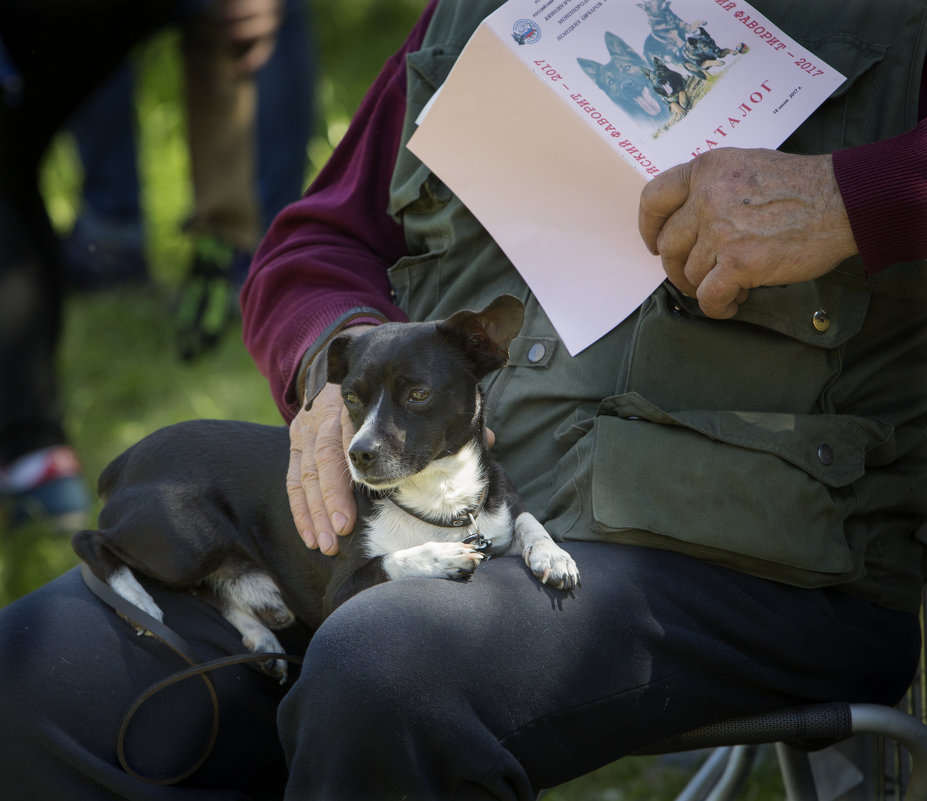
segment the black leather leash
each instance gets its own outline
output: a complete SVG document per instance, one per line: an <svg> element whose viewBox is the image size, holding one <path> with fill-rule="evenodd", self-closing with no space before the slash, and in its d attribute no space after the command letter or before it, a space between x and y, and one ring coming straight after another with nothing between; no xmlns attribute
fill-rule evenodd
<svg viewBox="0 0 927 801"><path fill-rule="evenodd" d="M130 775L147 783L164 786L179 783L192 775L203 765L215 746L219 724L219 703L217 693L208 673L222 667L245 664L249 665L274 659L302 665L302 656L266 652L248 652L201 662L188 642L173 630L121 596L92 572L86 564L81 563L81 574L89 589L100 599L144 634L150 636L166 645L190 666L150 685L130 706L123 719L117 738L117 754L121 767ZM204 683L212 704L212 722L208 741L203 752L190 767L179 774L164 778L145 776L131 767L125 752L125 741L130 724L140 707L163 689L192 677L199 677Z"/></svg>

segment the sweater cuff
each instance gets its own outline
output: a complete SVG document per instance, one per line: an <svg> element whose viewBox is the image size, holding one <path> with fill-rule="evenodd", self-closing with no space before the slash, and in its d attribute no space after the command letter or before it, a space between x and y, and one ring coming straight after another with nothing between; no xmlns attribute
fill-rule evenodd
<svg viewBox="0 0 927 801"><path fill-rule="evenodd" d="M886 140L839 151L833 153L833 167L857 246L867 273L876 273L898 262L927 258L927 125L927 121L923 121L909 133Z"/></svg>
<svg viewBox="0 0 927 801"><path fill-rule="evenodd" d="M357 325L377 325L389 321L382 313L375 309L367 307L360 307L347 312L330 324L306 351L301 359L296 378L297 396L301 405L305 402L305 390L306 376L310 366L315 357L320 354L332 339L344 330Z"/></svg>

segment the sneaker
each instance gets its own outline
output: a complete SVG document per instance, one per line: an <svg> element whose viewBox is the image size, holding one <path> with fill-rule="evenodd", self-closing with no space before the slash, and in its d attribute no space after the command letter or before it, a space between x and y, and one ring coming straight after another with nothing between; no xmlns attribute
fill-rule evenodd
<svg viewBox="0 0 927 801"><path fill-rule="evenodd" d="M32 520L50 520L61 532L72 532L86 526L91 505L89 493L83 481L80 463L73 449L63 444L31 452L19 458L0 472L0 503L14 527Z"/></svg>

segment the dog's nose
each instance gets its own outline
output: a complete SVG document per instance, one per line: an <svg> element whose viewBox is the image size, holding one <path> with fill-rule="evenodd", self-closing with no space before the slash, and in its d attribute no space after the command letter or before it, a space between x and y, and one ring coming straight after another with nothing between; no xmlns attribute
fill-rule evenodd
<svg viewBox="0 0 927 801"><path fill-rule="evenodd" d="M349 449L349 457L352 463L357 469L362 470L368 469L376 460L380 451L380 446L373 444L362 447L353 447Z"/></svg>

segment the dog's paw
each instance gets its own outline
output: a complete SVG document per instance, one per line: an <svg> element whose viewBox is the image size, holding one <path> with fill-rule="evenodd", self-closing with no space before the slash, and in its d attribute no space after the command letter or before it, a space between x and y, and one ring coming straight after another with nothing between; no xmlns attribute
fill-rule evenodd
<svg viewBox="0 0 927 801"><path fill-rule="evenodd" d="M223 615L242 635L242 644L252 653L286 654L285 650L277 638L269 628L255 616L252 610L237 606L232 606L223 609ZM261 669L269 675L278 680L280 684L285 684L287 677L287 662L279 659L268 659L260 663Z"/></svg>
<svg viewBox="0 0 927 801"><path fill-rule="evenodd" d="M473 545L459 542L428 542L421 545L397 551L384 557L384 568L390 580L413 577L431 577L464 580L468 579L483 558L483 554L476 550Z"/></svg>
<svg viewBox="0 0 927 801"><path fill-rule="evenodd" d="M513 543L513 550L521 550L525 563L540 582L562 590L572 590L580 586L580 577L578 569L573 559L567 552L554 542L550 535L532 514L524 512L515 521L515 535Z"/></svg>
<svg viewBox="0 0 927 801"><path fill-rule="evenodd" d="M253 653L277 653L284 654L285 650L274 634L268 628L261 631L255 626L242 639L244 646ZM285 684L288 674L287 661L279 659L268 659L260 663L261 669L270 676L278 680L281 685Z"/></svg>
<svg viewBox="0 0 927 801"><path fill-rule="evenodd" d="M566 591L572 590L580 586L580 576L576 563L570 555L550 539L537 541L527 547L524 552L524 560L528 567L541 583Z"/></svg>
<svg viewBox="0 0 927 801"><path fill-rule="evenodd" d="M270 628L275 630L286 628L292 625L296 619L294 613L281 601L280 605L276 606L259 608L254 610L255 614Z"/></svg>

